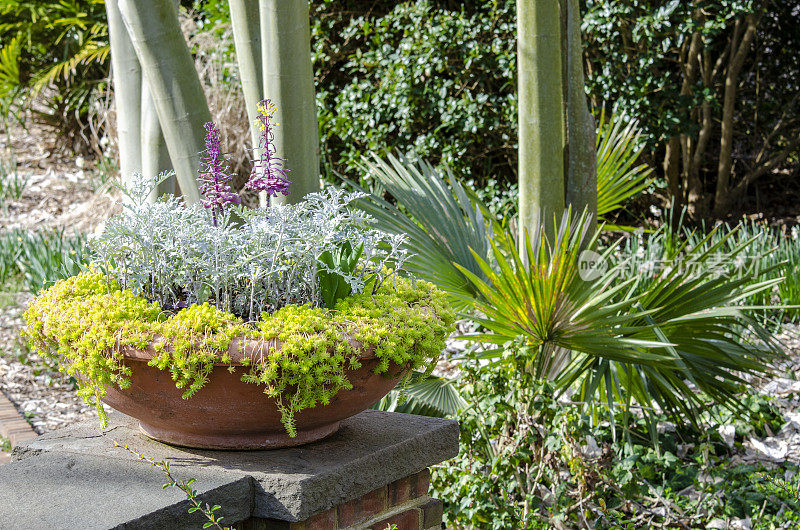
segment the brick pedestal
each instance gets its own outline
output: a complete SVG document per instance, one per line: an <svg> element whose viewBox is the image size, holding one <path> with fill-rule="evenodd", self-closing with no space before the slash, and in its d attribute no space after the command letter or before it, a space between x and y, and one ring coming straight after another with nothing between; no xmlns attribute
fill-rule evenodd
<svg viewBox="0 0 800 530"><path fill-rule="evenodd" d="M113 441L135 448L151 459L170 461L173 475L179 480L194 478L199 501L223 507L215 514L224 516L223 524L242 530L325 530L363 529L384 530L393 524L400 530L427 530L441 527L442 503L428 495L430 476L428 467L455 456L458 450L458 427L455 421L393 413L367 411L345 421L338 432L324 440L295 448L266 451L212 451L173 447L147 439L139 433L136 421L119 414L112 414L109 428L100 432L97 422L88 422L47 434L14 447L13 462L0 467L0 517L4 530L40 528L127 529L178 529L201 528L204 521L201 514L188 514L189 503L178 489L162 489L163 475L115 445Z"/></svg>
<svg viewBox="0 0 800 530"><path fill-rule="evenodd" d="M442 502L429 496L430 473L427 469L421 472L396 481L316 515L304 521L292 523L271 519L252 518L237 526L237 530L339 530L360 529L385 530L393 524L400 530L419 530L440 529L443 515Z"/></svg>

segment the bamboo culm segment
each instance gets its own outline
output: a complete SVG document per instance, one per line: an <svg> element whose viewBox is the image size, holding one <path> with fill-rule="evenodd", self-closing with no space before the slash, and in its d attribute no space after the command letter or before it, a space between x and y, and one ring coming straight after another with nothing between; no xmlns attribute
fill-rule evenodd
<svg viewBox="0 0 800 530"><path fill-rule="evenodd" d="M204 149L203 124L211 120L210 113L195 66L179 25L177 9L171 0L120 0L119 7L152 97L173 166L184 198L190 203L199 201L199 194L196 180L200 154Z"/></svg>
<svg viewBox="0 0 800 530"><path fill-rule="evenodd" d="M124 24L117 0L106 0L105 5L107 16L109 37L111 49L112 79L116 120L121 178L126 182L136 173L140 173L142 168L141 125L141 104L142 72L135 50Z"/></svg>
<svg viewBox="0 0 800 530"><path fill-rule="evenodd" d="M312 65L310 59L310 27L308 2L304 0L287 1L283 0L259 0L261 31L263 86L266 96L279 106L275 116L277 124L274 134L278 156L286 159L286 165L290 170L291 187L287 202L294 203L302 199L305 195L319 190L319 142Z"/></svg>
<svg viewBox="0 0 800 530"><path fill-rule="evenodd" d="M518 34L519 153L518 171L519 187L519 231L532 231L540 218L547 223L548 233L554 234L554 215L559 215L565 209L564 150L565 139L564 100L562 81L562 36L559 0L521 1L517 2Z"/></svg>

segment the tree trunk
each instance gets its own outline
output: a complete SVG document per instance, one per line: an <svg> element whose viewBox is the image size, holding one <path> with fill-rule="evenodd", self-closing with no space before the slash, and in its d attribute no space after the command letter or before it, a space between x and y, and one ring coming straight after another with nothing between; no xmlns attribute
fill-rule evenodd
<svg viewBox="0 0 800 530"><path fill-rule="evenodd" d="M107 14L111 56L117 136L121 181L126 184L133 175L142 171L141 158L141 98L142 76L140 65L122 18L117 0L106 0L105 5Z"/></svg>
<svg viewBox="0 0 800 530"><path fill-rule="evenodd" d="M725 78L725 85L723 98L720 141L720 150L715 197L714 215L719 218L727 214L728 202L726 198L730 191L730 179L732 168L732 148L734 129L734 122L735 101L739 80L738 78L756 33L757 19L755 15L750 14L745 17L744 21L737 22L737 26L746 25L740 40L735 37L732 44L729 62Z"/></svg>
<svg viewBox="0 0 800 530"><path fill-rule="evenodd" d="M682 134L680 140L682 164L681 173L685 194L688 217L695 220L705 217L707 212L705 206L703 188L702 183L699 178L699 173L693 173L692 166L693 155L696 145L694 138L687 134ZM700 32L693 32L683 65L683 80L681 90L681 95L687 98L691 96L693 87L698 77L700 69L700 56L703 45L703 38ZM699 20L703 15L698 11L695 15Z"/></svg>
<svg viewBox="0 0 800 530"><path fill-rule="evenodd" d="M566 71L566 92L567 98L566 107L567 139L566 204L572 207L574 212L579 212L586 208L596 219L597 207L597 178L596 123L588 108L583 65L583 52L580 26L582 19L578 0L566 0L566 19L565 44L567 64Z"/></svg>
<svg viewBox="0 0 800 530"><path fill-rule="evenodd" d="M319 190L319 142L312 65L310 59L310 30L308 0L260 0L263 86L265 97L277 104L275 138L275 144L278 155L286 160L286 165L290 170L289 178L292 182L288 202L297 202L307 194Z"/></svg>
<svg viewBox="0 0 800 530"><path fill-rule="evenodd" d="M683 202L680 170L679 166L680 162L680 138L677 136L670 137L666 145L663 167L664 172L667 183L668 192L673 202L672 206L677 212L682 208Z"/></svg>
<svg viewBox="0 0 800 530"><path fill-rule="evenodd" d="M558 0L519 0L517 4L518 31L517 36L518 58L519 155L518 168L519 194L519 222L520 236L526 230L532 230L540 219L546 224L548 234L555 234L554 215L559 218L565 207L564 149L565 145L564 100L562 81L562 36L560 9ZM525 238L519 237L521 245Z"/></svg>
<svg viewBox="0 0 800 530"><path fill-rule="evenodd" d="M734 186L730 190L722 199L718 204L721 211L728 213L736 201L740 200L746 191L748 186L764 175L773 170L786 161L800 146L800 137L796 137L787 144L784 149L780 150L768 159L760 161L760 164L755 167L750 171Z"/></svg>
<svg viewBox="0 0 800 530"><path fill-rule="evenodd" d="M204 149L204 123L210 121L210 112L190 53L180 29L177 10L171 0L120 0L119 7L124 21L152 95L162 130L183 196L189 203L200 201L196 178L201 153Z"/></svg>
<svg viewBox="0 0 800 530"><path fill-rule="evenodd" d="M142 87L141 118L142 173L145 178L152 179L163 172L173 170L167 147L163 136L152 96L145 82ZM178 191L175 177L171 176L158 185L149 198L152 203L159 197L165 194L177 195Z"/></svg>
<svg viewBox="0 0 800 530"><path fill-rule="evenodd" d="M692 154L690 165L690 179L699 182L700 180L700 171L702 166L703 160L713 128L711 103L706 96L701 104L700 115L700 130L695 147ZM712 92L712 84L713 80L712 76L711 61L709 50L704 50L703 55L703 67L702 72L703 86L708 92Z"/></svg>
<svg viewBox="0 0 800 530"><path fill-rule="evenodd" d="M264 97L262 84L263 80L262 67L259 9L258 3L252 0L229 0L229 6L238 66L250 127L254 151L258 148L259 138L258 128L253 125L258 117L257 103ZM257 158L254 153L253 159Z"/></svg>

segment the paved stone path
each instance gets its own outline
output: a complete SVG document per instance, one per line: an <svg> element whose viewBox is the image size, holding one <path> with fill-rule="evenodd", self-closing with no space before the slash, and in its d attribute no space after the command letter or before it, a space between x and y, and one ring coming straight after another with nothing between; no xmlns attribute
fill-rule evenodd
<svg viewBox="0 0 800 530"><path fill-rule="evenodd" d="M12 448L25 440L29 440L37 437L36 433L23 417L21 417L14 404L10 402L2 392L0 392L0 436L4 441L9 440ZM0 465L6 464L10 462L11 457L10 453L6 452L0 451Z"/></svg>

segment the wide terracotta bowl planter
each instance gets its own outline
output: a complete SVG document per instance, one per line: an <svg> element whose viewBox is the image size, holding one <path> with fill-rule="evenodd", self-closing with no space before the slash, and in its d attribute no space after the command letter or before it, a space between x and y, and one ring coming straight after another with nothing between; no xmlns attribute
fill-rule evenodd
<svg viewBox="0 0 800 530"><path fill-rule="evenodd" d="M146 350L123 349L126 365L132 369L131 385L125 390L109 386L103 401L115 409L138 420L142 431L149 437L166 443L194 448L239 450L280 448L314 442L337 431L341 421L372 406L396 386L404 372L399 368L380 375L373 372L378 363L371 349L360 347L362 363L360 369L346 371L346 376L353 386L352 390L341 390L328 405L321 405L295 413L297 435L291 438L286 432L274 399L264 394L264 386L241 382L240 377L249 368L238 366L233 374L228 371L229 364L216 364L205 386L189 399L182 399L183 390L177 388L169 373L146 365L156 354L152 346ZM267 351L268 341L231 341L229 352L234 366L244 358L256 360Z"/></svg>

